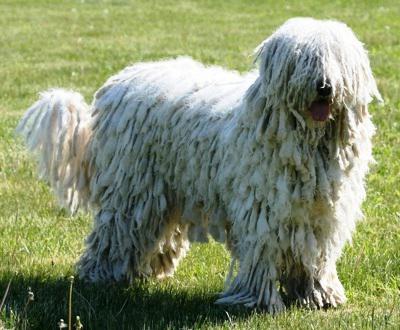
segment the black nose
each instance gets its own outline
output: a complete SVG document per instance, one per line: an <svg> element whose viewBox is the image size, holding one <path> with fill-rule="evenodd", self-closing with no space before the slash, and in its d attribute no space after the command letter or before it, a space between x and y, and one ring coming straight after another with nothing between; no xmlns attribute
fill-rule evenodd
<svg viewBox="0 0 400 330"><path fill-rule="evenodd" d="M319 81L317 84L317 91L318 95L322 97L326 97L330 96L332 92L332 88L330 83L327 81Z"/></svg>

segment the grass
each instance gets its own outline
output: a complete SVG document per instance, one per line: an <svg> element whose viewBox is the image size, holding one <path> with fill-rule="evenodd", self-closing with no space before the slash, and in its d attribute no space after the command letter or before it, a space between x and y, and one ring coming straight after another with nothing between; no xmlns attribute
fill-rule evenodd
<svg viewBox="0 0 400 330"><path fill-rule="evenodd" d="M25 327L36 329L54 329L61 318L68 321L68 295L70 283L67 278L74 274L74 265L83 248L83 240L91 226L90 216L83 214L71 218L57 206L47 186L37 180L34 164L12 133L24 110L35 100L39 91L52 87L61 86L81 91L89 101L94 91L112 74L131 63L144 60L153 60L185 54L207 63L244 71L250 67L252 49L286 19L293 16L313 16L319 18L336 18L349 24L370 50L371 63L381 91L386 102L384 106L371 108L378 129L374 152L377 163L369 177L368 198L364 206L366 218L358 227L352 246L347 247L338 266L349 300L346 305L336 310L312 311L293 309L277 317L235 308L224 308L213 305L217 292L221 291L229 262L229 255L220 244L194 245L174 278L164 281L138 281L130 285L91 285L74 280L72 314L79 315L86 329L198 328L237 329L269 328L274 329L398 329L400 325L400 114L400 78L399 74L400 52L400 4L397 0L379 1L328 1L306 0L299 2L261 1L100 1L0 0L0 216L0 300L10 280L12 281L5 308L0 316L0 328ZM35 299L25 308L28 286L34 291Z"/></svg>

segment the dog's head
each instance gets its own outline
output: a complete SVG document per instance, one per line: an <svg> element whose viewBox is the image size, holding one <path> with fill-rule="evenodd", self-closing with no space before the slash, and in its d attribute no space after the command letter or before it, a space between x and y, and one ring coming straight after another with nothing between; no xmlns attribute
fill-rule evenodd
<svg viewBox="0 0 400 330"><path fill-rule="evenodd" d="M257 50L257 58L260 63L259 87L266 101L266 107L274 109L283 107L309 126L319 127L332 120L342 112L350 112L356 117L367 115L366 106L373 98L382 101L372 74L367 54L362 44L350 29L345 24L334 21L322 21L309 18L296 18L289 20L259 46Z"/></svg>

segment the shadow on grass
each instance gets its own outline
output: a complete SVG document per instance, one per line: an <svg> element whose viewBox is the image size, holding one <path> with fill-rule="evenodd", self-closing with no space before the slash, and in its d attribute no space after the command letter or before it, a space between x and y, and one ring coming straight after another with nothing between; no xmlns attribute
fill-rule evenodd
<svg viewBox="0 0 400 330"><path fill-rule="evenodd" d="M72 307L73 321L78 314L85 329L158 329L197 328L201 326L211 326L227 322L227 327L232 318L236 320L250 316L251 312L242 308L237 308L218 306L214 304L216 297L215 288L204 289L200 288L194 289L178 288L167 281L163 283L155 283L151 281L135 281L132 285L114 284L89 284L75 279L73 290L73 302ZM62 318L67 322L69 283L67 279L56 279L41 277L34 277L28 278L20 275L13 278L10 291L6 301L6 318L15 312L22 317L26 314L30 329L56 329L58 321ZM24 310L27 299L27 290L29 286L35 294L35 300L29 304L25 314ZM9 278L0 278L0 299L8 283Z"/></svg>

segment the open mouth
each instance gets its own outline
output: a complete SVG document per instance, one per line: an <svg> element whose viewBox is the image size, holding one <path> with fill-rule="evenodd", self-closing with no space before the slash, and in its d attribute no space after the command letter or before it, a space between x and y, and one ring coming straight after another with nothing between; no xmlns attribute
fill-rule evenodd
<svg viewBox="0 0 400 330"><path fill-rule="evenodd" d="M317 121L322 122L327 120L329 116L331 111L329 102L326 100L317 100L313 102L312 102L309 109L311 113L313 120Z"/></svg>

